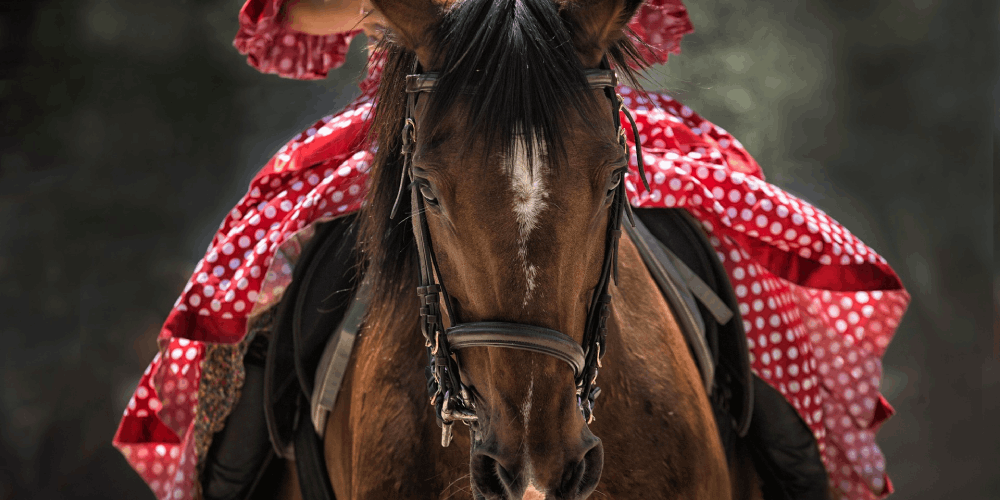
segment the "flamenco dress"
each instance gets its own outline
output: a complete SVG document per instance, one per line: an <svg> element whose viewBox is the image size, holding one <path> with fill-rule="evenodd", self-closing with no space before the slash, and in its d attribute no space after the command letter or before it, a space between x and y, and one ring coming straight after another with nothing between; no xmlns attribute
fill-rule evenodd
<svg viewBox="0 0 1000 500"><path fill-rule="evenodd" d="M883 455L874 440L876 430L894 411L880 393L881 358L909 302L909 295L884 258L816 207L766 182L760 167L735 138L665 93L641 93L622 85L618 88L639 127L638 139L627 133L630 144L641 143L651 191L642 190L634 155L626 183L630 203L637 208L683 207L701 222L729 276L737 296L755 374L783 395L814 434L831 484L844 499L865 500L881 498L892 492ZM371 63L359 96L338 113L324 117L283 146L252 180L247 193L226 217L172 309L157 339L160 347L129 402L113 442L160 500L198 497L198 472L213 438L239 398L244 372L242 361L248 341L248 324L280 301L300 252L313 235L316 223L359 211L366 191L367 171L373 158L365 140L380 72L379 61ZM298 79L319 79L344 62L349 43L359 32L315 36L289 30L281 21L282 0L249 0L239 14L240 28L233 45L260 71ZM644 5L629 26L655 50L645 55L653 62L665 62L669 53L678 53L680 38L694 29L680 0L655 0Z"/></svg>

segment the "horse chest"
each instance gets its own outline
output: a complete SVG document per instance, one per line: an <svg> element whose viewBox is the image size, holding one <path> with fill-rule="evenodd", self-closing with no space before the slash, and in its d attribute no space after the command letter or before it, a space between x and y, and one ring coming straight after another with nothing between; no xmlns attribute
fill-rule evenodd
<svg viewBox="0 0 1000 500"><path fill-rule="evenodd" d="M428 406L423 368L426 362L422 340L419 334L408 336L366 330L360 337L345 375L341 395L327 423L326 456L332 484L339 498L437 498L467 490L469 436L463 428L456 431L454 444L447 448L440 447L440 431Z"/></svg>

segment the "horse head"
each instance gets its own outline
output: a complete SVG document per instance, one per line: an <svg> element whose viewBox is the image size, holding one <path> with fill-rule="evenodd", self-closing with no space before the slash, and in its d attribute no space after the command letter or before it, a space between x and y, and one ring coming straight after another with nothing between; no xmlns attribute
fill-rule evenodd
<svg viewBox="0 0 1000 500"><path fill-rule="evenodd" d="M387 43L394 44L399 55L385 64L408 65L433 78L432 87L412 78L408 96L400 86L384 79L379 112L392 117L393 124L375 125L382 157L406 153L374 175L372 200L389 201L379 177L403 179L397 203L409 205L425 288L425 320L454 325L505 325L506 339L522 338L499 346L484 342L460 349L439 338L445 333L425 324L436 383L450 389L431 396L447 428L452 417L472 425L471 475L474 491L481 497L497 499L539 497L574 499L588 497L600 481L604 447L588 427L603 339L595 337L606 318L600 318L617 249L617 229L627 205L623 183L629 157L620 129L613 78L595 86L594 70L612 67L628 73L627 57L635 53L622 31L640 4L633 0L556 1L548 0L374 1L392 28ZM544 355L536 344L560 339L562 355ZM574 356L570 342L582 347L578 362L564 363ZM438 283L444 291L443 306L437 311ZM466 414L455 417L453 404L461 404ZM530 339L546 335L542 329L557 332L542 341ZM518 324L528 331L517 338Z"/></svg>

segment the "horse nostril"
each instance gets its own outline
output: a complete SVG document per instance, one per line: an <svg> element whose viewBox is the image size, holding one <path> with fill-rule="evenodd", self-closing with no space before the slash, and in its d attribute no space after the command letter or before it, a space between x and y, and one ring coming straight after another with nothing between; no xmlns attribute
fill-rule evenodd
<svg viewBox="0 0 1000 500"><path fill-rule="evenodd" d="M600 479L603 467L603 447L600 442L590 449L579 462L570 465L564 470L559 488L562 498L586 498L595 490Z"/></svg>
<svg viewBox="0 0 1000 500"><path fill-rule="evenodd" d="M495 467L495 471L500 480L509 488L510 488L514 481L513 476L498 462L494 461Z"/></svg>
<svg viewBox="0 0 1000 500"><path fill-rule="evenodd" d="M475 489L482 496L489 499L498 498L506 498L506 495L514 481L514 478L509 471L502 466L498 461L489 456L482 454L475 454L472 460L472 482Z"/></svg>
<svg viewBox="0 0 1000 500"><path fill-rule="evenodd" d="M578 486L586 470L586 460L580 460L575 466L567 467L563 474L562 480L560 486L560 491L567 492L574 492L578 490Z"/></svg>

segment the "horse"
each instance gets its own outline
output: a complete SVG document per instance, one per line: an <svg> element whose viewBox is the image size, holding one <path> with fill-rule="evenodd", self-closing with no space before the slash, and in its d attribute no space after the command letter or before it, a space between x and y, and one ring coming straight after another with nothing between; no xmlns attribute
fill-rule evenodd
<svg viewBox="0 0 1000 500"><path fill-rule="evenodd" d="M385 0L373 2L391 26L382 47L386 55L372 131L378 145L365 206L359 216L359 250L372 296L334 407L325 423L323 452L332 489L340 499L429 498L523 499L644 498L728 499L760 497L745 459L727 460L699 371L677 321L631 239L619 237L630 216L623 179L630 156L619 119L620 98L614 94L614 72L628 80L639 54L622 31L642 2L635 0L552 1L548 0ZM287 473L281 498L300 498L298 476Z"/></svg>

